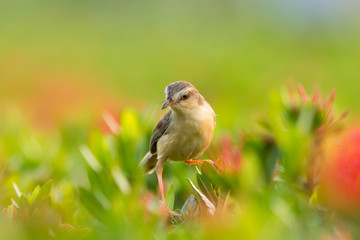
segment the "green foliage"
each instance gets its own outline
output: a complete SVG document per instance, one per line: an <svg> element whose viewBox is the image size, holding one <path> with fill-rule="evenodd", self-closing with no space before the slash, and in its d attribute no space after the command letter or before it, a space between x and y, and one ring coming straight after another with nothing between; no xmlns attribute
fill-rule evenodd
<svg viewBox="0 0 360 240"><path fill-rule="evenodd" d="M218 203L217 202L217 198L214 192L214 190L209 181L206 177L198 173L196 176L197 178L197 182L201 190L210 201L214 204Z"/></svg>
<svg viewBox="0 0 360 240"><path fill-rule="evenodd" d="M119 132L106 134L94 129L86 138L80 139L69 137L69 130L66 126L58 131L45 133L27 128L25 123L18 122L20 130L3 125L0 138L1 160L1 204L0 229L8 239L27 239L31 238L44 239L226 239L240 238L249 239L310 239L333 236L338 226L342 226L343 232L358 236L358 222L334 215L332 209L322 205L318 198L315 166L314 162L319 161L314 154L333 122L326 117L330 110L311 102L300 101L290 104L279 96L275 96L267 118L261 122L262 130L257 132L246 132L235 138L216 139L208 154L212 153L219 167L215 167L207 162L194 167L174 162L167 163L164 172L165 186L169 185L166 195L166 203L171 211L176 211L181 215L169 217L161 209L156 176L144 174L138 162L148 149L148 143L153 124L145 123L146 117L126 109L121 116ZM81 126L71 126L72 131L84 132ZM28 139L19 142L15 139Z"/></svg>
<svg viewBox="0 0 360 240"><path fill-rule="evenodd" d="M172 183L165 197L165 199L166 203L170 210L173 210L174 209L175 195L175 189L173 184Z"/></svg>
<svg viewBox="0 0 360 240"><path fill-rule="evenodd" d="M104 207L102 205L96 198L92 193L87 190L83 188L79 188L79 199L82 204L90 213L95 218L102 222L106 221L106 211Z"/></svg>

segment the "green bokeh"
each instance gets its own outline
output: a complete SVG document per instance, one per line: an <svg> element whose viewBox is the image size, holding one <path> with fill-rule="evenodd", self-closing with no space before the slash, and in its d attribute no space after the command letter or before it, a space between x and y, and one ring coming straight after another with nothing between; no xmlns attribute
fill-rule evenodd
<svg viewBox="0 0 360 240"><path fill-rule="evenodd" d="M221 127L240 129L251 124L255 116L268 105L268 93L290 81L301 83L309 89L316 87L328 92L334 87L337 91L341 104L358 113L357 101L360 85L358 68L360 56L359 4L355 2L319 1L295 1L291 4L284 1L212 1L109 1L105 3L97 1L63 1L59 2L39 1L31 2L19 0L1 2L0 15L1 38L0 43L0 63L1 95L11 95L36 83L37 78L49 81L60 77L84 84L98 83L112 90L113 94L140 101L147 105L160 104L165 86L173 81L184 80L192 82L215 107Z"/></svg>
<svg viewBox="0 0 360 240"><path fill-rule="evenodd" d="M315 180L308 185L303 183L311 169L307 164L314 146L316 126L323 124L322 111L311 105L294 109L282 102L282 94L271 94L286 88L287 83L300 83L308 90L320 89L328 96L332 88L337 91L335 114L347 107L354 118L360 113L358 107L360 47L360 5L354 1L294 1L290 3L284 0L225 1L137 1L36 1L14 0L0 3L0 207L0 230L4 239L82 239L280 239L327 239L343 233L359 237L359 216L355 210L350 217L338 216L318 200ZM211 104L217 114L216 134L207 156L218 157L228 135L231 145L227 151L241 153L242 167L231 173L219 174L207 165L197 168L180 163L167 164L163 172L167 190L172 187L167 199L175 209L186 209L183 202L189 202L196 207L202 203L198 193L199 189L216 204L219 212L229 190L228 206L230 213L223 223L220 215L213 225L193 212L177 225L165 222L159 210L156 175L145 176L137 164L146 152L152 130L159 116L165 85L178 80L185 80L194 84ZM67 110L74 118L62 115L49 127L36 128L27 113L35 106L24 104L25 108L12 108L16 103L37 97L37 90L52 81L74 84L79 96L91 86L105 95L91 95L84 99L95 99L89 105L108 96L118 96L124 104L115 105L120 113L121 134L104 134L101 123L93 124L102 116L89 113L85 109ZM73 99L63 94L61 99L52 99L58 89L54 88L41 100L56 112L60 101L70 106ZM259 132L258 119L265 119L267 130ZM35 115L46 118L47 111L36 110ZM186 178L194 182L198 189L192 189ZM17 188L23 193L17 197ZM278 178L272 177L279 170ZM92 162L92 153L97 163Z"/></svg>

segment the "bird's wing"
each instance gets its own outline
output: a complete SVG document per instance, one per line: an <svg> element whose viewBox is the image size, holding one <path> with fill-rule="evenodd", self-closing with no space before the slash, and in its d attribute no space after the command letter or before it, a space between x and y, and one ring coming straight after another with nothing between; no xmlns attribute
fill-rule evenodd
<svg viewBox="0 0 360 240"><path fill-rule="evenodd" d="M170 125L172 110L170 109L163 117L156 126L152 134L151 141L150 139L150 144L149 149L150 147L150 152L153 154L157 152L157 143L160 138L160 137L164 135L168 129Z"/></svg>

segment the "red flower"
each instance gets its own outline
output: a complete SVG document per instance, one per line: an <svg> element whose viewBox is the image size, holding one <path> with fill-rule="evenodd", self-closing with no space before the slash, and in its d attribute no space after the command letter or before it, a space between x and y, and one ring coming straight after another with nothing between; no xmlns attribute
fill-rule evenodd
<svg viewBox="0 0 360 240"><path fill-rule="evenodd" d="M233 146L232 140L231 140L230 136L224 136L220 143L221 150L220 148L222 158L221 159L221 167L224 171L233 173L237 173L240 171L241 167L241 148L236 146Z"/></svg>
<svg viewBox="0 0 360 240"><path fill-rule="evenodd" d="M360 127L354 127L347 131L342 137L331 144L328 150L327 159L328 161L323 170L321 185L321 188L324 194L326 202L327 202L338 208L349 210L353 210L357 207L360 211Z"/></svg>
<svg viewBox="0 0 360 240"><path fill-rule="evenodd" d="M338 117L336 119L333 112L333 105L335 97L335 90L332 91L327 101L325 96L320 94L319 92L316 92L311 96L308 95L302 85L299 84L297 87L296 92L291 85L288 85L288 92L289 96L290 106L296 112L302 105L309 104L315 107L315 109L322 115L321 120L318 126L316 126L319 137L325 133L335 126L339 121L346 117L349 112L345 111Z"/></svg>

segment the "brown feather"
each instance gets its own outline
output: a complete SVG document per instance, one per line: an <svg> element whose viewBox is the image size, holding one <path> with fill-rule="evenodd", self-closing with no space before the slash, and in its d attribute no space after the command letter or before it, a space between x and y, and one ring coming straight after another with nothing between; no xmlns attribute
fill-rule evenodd
<svg viewBox="0 0 360 240"><path fill-rule="evenodd" d="M194 88L196 90L192 84L188 82L184 81L179 81L168 85L166 89L167 89L167 97L171 97L178 92L186 88Z"/></svg>
<svg viewBox="0 0 360 240"><path fill-rule="evenodd" d="M157 164L157 154L152 154L149 152L148 152L141 161L140 164L141 167L142 165L145 169L145 172L149 174L150 174L154 171Z"/></svg>
<svg viewBox="0 0 360 240"><path fill-rule="evenodd" d="M150 153L155 154L157 151L157 143L161 136L162 136L167 133L165 132L167 131L170 124L172 111L171 108L163 117L156 126L152 134L149 147L150 151Z"/></svg>

